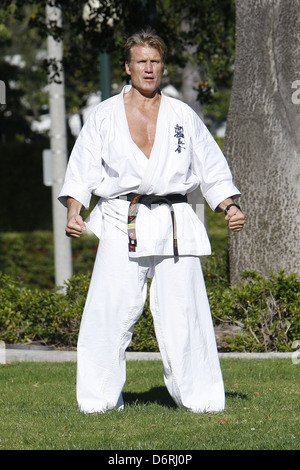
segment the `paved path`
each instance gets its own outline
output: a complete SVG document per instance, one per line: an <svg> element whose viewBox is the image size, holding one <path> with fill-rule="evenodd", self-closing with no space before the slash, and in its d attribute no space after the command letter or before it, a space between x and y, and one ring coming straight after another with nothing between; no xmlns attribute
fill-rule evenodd
<svg viewBox="0 0 300 470"><path fill-rule="evenodd" d="M70 362L68 361L76 362L77 359L77 355L76 351L70 350L60 350L32 347L14 347L6 345L2 342L0 342L0 363L21 362L27 361L30 362ZM231 353L219 353L219 358L275 358L291 358L293 353L289 352L278 353L274 352L266 353L237 353L233 352ZM161 356L159 352L127 352L126 355L127 360L161 360Z"/></svg>

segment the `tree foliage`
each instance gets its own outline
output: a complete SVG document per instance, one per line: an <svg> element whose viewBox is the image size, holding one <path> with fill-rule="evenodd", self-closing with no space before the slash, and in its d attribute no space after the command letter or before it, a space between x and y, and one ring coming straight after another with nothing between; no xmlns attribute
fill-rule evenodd
<svg viewBox="0 0 300 470"><path fill-rule="evenodd" d="M231 77L234 52L234 35L235 13L234 0L195 0L191 2L180 0L106 0L98 1L90 0L90 8L86 8L87 0L48 0L48 4L54 4L62 7L63 17L63 24L61 28L54 23L47 27L45 15L45 0L28 0L25 7L23 0L3 0L3 9L13 13L18 20L23 20L30 10L27 26L36 28L44 39L49 31L55 38L64 38L64 64L68 72L73 75L77 73L87 81L96 75L95 58L99 52L107 51L113 54L119 62L119 74L124 80L122 49L125 38L137 30L148 26L152 27L164 38L168 48L168 62L170 66L182 67L188 59L199 65L202 77L198 84L199 100L205 102L210 99L215 88L229 86ZM190 58L186 51L186 45L196 45L196 55ZM89 14L89 18L83 16L87 10Z"/></svg>

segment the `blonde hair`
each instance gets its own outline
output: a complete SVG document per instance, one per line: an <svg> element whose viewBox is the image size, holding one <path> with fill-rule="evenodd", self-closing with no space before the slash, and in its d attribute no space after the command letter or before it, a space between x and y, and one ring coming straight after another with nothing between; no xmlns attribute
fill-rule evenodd
<svg viewBox="0 0 300 470"><path fill-rule="evenodd" d="M165 62L167 49L163 39L158 36L155 31L151 29L143 30L134 34L128 38L125 44L124 49L124 53L125 61L129 63L131 59L131 50L134 46L139 45L145 45L154 48L158 50L161 56L163 65Z"/></svg>

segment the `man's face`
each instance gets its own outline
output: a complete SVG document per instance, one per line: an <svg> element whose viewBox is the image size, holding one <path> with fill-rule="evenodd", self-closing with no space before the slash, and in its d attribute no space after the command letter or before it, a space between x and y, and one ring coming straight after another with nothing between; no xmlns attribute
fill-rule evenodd
<svg viewBox="0 0 300 470"><path fill-rule="evenodd" d="M131 50L131 58L129 64L127 61L125 64L126 73L131 76L132 86L138 90L142 94L146 96L151 96L157 89L160 83L163 71L163 66L160 52L155 48L142 45L136 45Z"/></svg>

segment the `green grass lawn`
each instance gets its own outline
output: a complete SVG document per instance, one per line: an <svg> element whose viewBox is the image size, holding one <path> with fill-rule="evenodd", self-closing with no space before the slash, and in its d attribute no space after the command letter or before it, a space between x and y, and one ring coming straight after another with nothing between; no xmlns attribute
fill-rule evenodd
<svg viewBox="0 0 300 470"><path fill-rule="evenodd" d="M226 408L224 412L212 414L196 414L177 408L168 394L163 382L161 361L127 361L127 381L124 389L125 409L121 412L114 411L99 415L86 415L78 411L75 396L76 363L13 363L0 366L0 450L89 450L178 450L259 449L286 450L299 449L299 431L300 401L299 393L300 365L294 364L291 359L222 359L221 364L226 388Z"/></svg>

